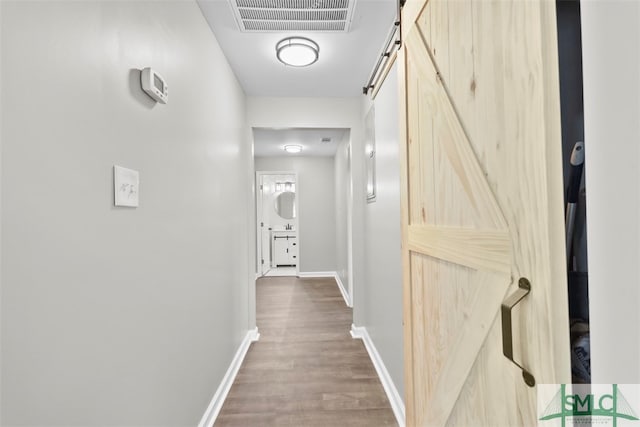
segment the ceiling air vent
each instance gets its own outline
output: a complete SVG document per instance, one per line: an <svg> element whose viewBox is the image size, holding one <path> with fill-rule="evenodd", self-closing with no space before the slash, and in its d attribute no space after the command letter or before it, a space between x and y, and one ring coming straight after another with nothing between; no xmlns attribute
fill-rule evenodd
<svg viewBox="0 0 640 427"><path fill-rule="evenodd" d="M295 31L348 32L356 0L229 0L240 30L244 32L272 32Z"/></svg>

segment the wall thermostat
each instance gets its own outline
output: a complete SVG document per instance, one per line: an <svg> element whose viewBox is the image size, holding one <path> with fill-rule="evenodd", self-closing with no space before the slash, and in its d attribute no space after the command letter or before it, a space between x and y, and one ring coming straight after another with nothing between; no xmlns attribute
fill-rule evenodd
<svg viewBox="0 0 640 427"><path fill-rule="evenodd" d="M141 85L143 90L153 99L163 104L166 104L168 100L168 87L165 80L160 74L148 67L141 70Z"/></svg>

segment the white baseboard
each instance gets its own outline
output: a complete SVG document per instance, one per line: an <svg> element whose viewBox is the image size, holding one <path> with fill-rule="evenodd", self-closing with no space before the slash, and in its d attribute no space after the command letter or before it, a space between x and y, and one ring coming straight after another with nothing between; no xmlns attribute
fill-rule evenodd
<svg viewBox="0 0 640 427"><path fill-rule="evenodd" d="M209 405L198 426L199 427L212 427L220 411L234 381L249 348L251 343L259 340L260 335L257 326L254 330L249 330L239 347L223 379L215 393Z"/></svg>
<svg viewBox="0 0 640 427"><path fill-rule="evenodd" d="M299 277L304 278L328 277L334 277L335 273L335 272L331 271L311 272L304 272L300 271L299 273Z"/></svg>
<svg viewBox="0 0 640 427"><path fill-rule="evenodd" d="M401 396L398 391L381 357L371 339L366 328L352 325L351 330L351 336L355 339L362 339L378 375L389 400L399 427L405 427L405 406Z"/></svg>
<svg viewBox="0 0 640 427"><path fill-rule="evenodd" d="M351 299L345 288L339 275L337 272L334 272L334 277L337 283L344 300L347 306L352 308L353 306Z"/></svg>
<svg viewBox="0 0 640 427"><path fill-rule="evenodd" d="M346 291L346 289L343 284L338 273L334 271L325 271L323 272L299 272L299 277L302 278L327 277L333 277L335 280L338 286L346 305L351 308L353 307L350 296Z"/></svg>

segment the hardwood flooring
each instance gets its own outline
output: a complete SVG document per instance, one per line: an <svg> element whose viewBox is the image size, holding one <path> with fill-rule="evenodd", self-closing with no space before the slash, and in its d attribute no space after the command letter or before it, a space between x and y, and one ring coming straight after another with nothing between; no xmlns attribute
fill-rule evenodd
<svg viewBox="0 0 640 427"><path fill-rule="evenodd" d="M257 306L257 321L261 340L252 344L215 424L216 427L237 426L368 426L372 427L397 425L386 395L362 341L351 339L352 310L346 306L333 278L268 277L259 279L256 284Z"/></svg>

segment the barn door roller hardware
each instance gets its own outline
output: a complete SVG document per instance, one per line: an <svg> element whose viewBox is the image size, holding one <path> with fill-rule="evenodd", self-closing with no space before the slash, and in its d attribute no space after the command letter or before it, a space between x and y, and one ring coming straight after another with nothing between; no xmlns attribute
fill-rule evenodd
<svg viewBox="0 0 640 427"><path fill-rule="evenodd" d="M367 83L362 89L364 95L367 95L375 86L380 77L381 71L385 69L387 64L390 60L394 49L399 50L402 44L401 35L401 10L406 0L398 0L397 5L397 18L392 27L388 38L384 46L383 52L380 56L373 70Z"/></svg>

